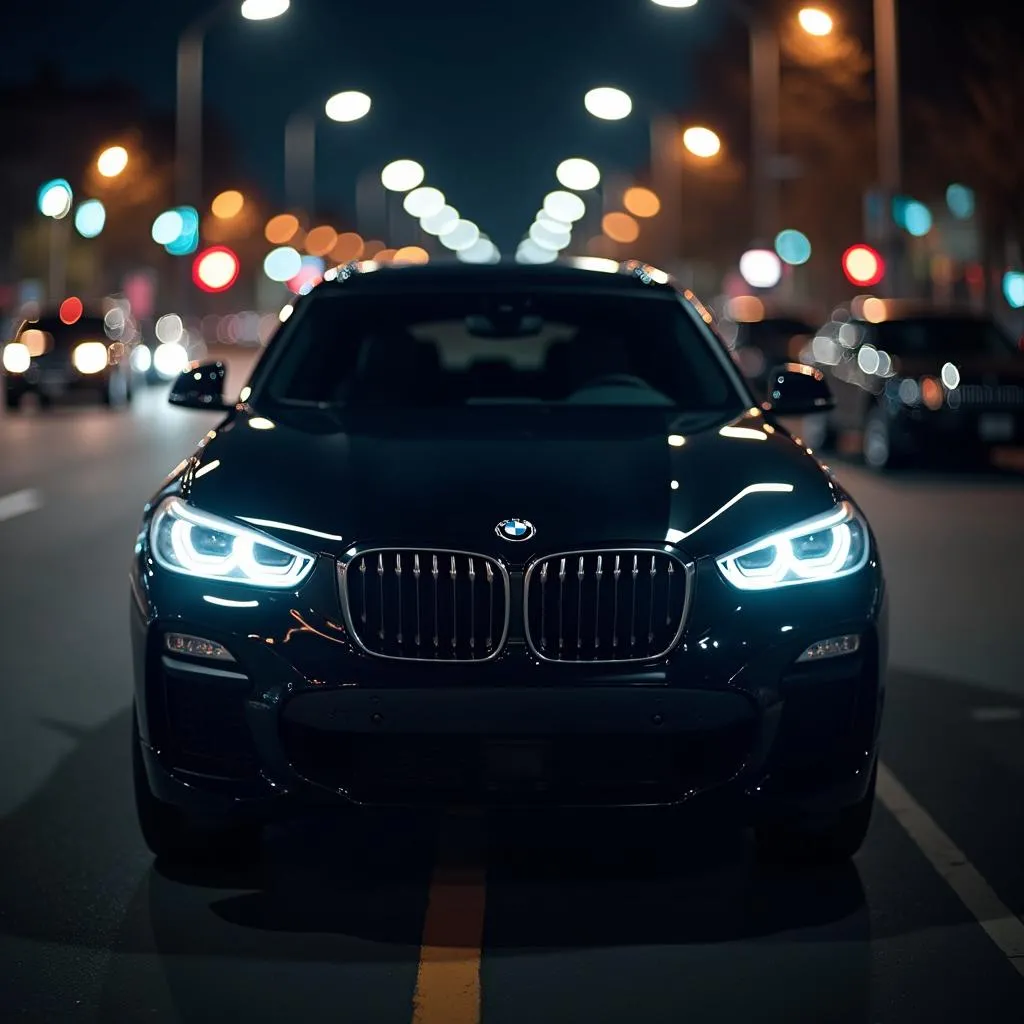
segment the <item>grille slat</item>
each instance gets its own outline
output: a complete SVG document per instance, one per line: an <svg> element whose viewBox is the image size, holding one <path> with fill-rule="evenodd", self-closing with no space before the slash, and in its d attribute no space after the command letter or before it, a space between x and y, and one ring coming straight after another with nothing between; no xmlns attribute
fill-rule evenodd
<svg viewBox="0 0 1024 1024"><path fill-rule="evenodd" d="M615 662L638 661L662 657L672 649L680 636L687 606L688 590L685 566L674 555L654 550L605 550L570 552L543 557L531 564L525 575L524 614L527 641L532 651L544 660L570 662ZM575 583L567 581L567 566L573 563ZM611 587L604 583L611 565ZM551 577L558 573L557 588ZM564 624L571 623L568 634Z"/></svg>
<svg viewBox="0 0 1024 1024"><path fill-rule="evenodd" d="M349 564L340 567L342 596L351 631L361 648L374 655L399 659L441 661L482 661L494 656L503 646L509 619L509 583L507 574L499 562L475 553L442 550L404 549L376 549L358 554ZM367 585L367 575L376 574L376 585ZM416 623L411 643L407 631ZM482 573L486 586L478 585ZM407 580L411 565L412 582Z"/></svg>

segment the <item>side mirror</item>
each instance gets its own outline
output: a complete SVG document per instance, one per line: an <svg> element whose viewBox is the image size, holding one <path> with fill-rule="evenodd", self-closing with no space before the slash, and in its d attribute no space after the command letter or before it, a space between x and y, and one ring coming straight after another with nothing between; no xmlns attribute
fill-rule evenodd
<svg viewBox="0 0 1024 1024"><path fill-rule="evenodd" d="M764 405L765 410L784 417L800 416L829 411L835 407L835 401L824 375L817 368L797 363L786 363L772 371L767 380L767 400Z"/></svg>
<svg viewBox="0 0 1024 1024"><path fill-rule="evenodd" d="M168 399L171 404L188 408L212 411L222 411L229 408L223 397L226 368L220 361L207 363L194 363L187 369L181 372L172 387Z"/></svg>

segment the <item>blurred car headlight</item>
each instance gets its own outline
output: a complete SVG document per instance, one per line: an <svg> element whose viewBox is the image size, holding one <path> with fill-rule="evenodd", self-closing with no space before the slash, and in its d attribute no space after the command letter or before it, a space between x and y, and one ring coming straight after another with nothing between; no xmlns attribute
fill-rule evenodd
<svg viewBox="0 0 1024 1024"><path fill-rule="evenodd" d="M861 569L867 562L869 550L867 526L851 503L844 502L833 513L795 525L789 529L772 534L752 544L728 553L717 560L718 568L729 583L741 590L763 590L798 584L826 581L844 577Z"/></svg>
<svg viewBox="0 0 1024 1024"><path fill-rule="evenodd" d="M27 346L19 342L11 342L3 348L3 366L6 371L13 374L21 374L29 369L31 362L31 355Z"/></svg>
<svg viewBox="0 0 1024 1024"><path fill-rule="evenodd" d="M153 365L157 373L163 378L169 380L174 378L189 365L188 353L184 346L177 342L166 342L158 345L153 354Z"/></svg>
<svg viewBox="0 0 1024 1024"><path fill-rule="evenodd" d="M148 372L152 365L152 354L147 346L140 344L134 348L131 354L130 361L131 366L134 371L140 373L144 373Z"/></svg>
<svg viewBox="0 0 1024 1024"><path fill-rule="evenodd" d="M153 518L150 530L150 539L155 561L165 569L198 578L231 581L262 587L279 588L295 587L307 577L315 561L314 555L226 519L200 511L173 496L160 506Z"/></svg>
<svg viewBox="0 0 1024 1024"><path fill-rule="evenodd" d="M79 372L85 374L95 374L100 372L108 366L108 349L104 343L97 341L85 341L76 346L72 354L72 363Z"/></svg>

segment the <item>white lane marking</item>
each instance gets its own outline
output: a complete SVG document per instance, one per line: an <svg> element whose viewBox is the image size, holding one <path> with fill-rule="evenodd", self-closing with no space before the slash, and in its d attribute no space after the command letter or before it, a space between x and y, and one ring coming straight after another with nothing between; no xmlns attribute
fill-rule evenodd
<svg viewBox="0 0 1024 1024"><path fill-rule="evenodd" d="M934 820L914 799L884 764L878 764L877 794L881 802L897 820L935 869L946 882L1019 974L1024 975L1024 924L1001 900L984 878Z"/></svg>
<svg viewBox="0 0 1024 1024"><path fill-rule="evenodd" d="M0 522L15 518L20 515L34 511L42 507L42 498L39 492L33 489L25 489L0 497Z"/></svg>
<svg viewBox="0 0 1024 1024"><path fill-rule="evenodd" d="M971 717L974 721L984 723L1017 721L1024 717L1024 713L1020 708L1012 707L977 707L971 710Z"/></svg>

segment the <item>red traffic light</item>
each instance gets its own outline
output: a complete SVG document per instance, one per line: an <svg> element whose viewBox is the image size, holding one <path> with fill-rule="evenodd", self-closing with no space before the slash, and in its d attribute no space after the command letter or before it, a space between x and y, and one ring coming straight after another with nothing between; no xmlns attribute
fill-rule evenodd
<svg viewBox="0 0 1024 1024"><path fill-rule="evenodd" d="M845 275L851 283L860 286L872 286L878 284L883 278L885 274L885 264L881 255L871 247L863 244L858 244L847 249L842 258L842 267Z"/></svg>
<svg viewBox="0 0 1024 1024"><path fill-rule="evenodd" d="M209 293L217 293L227 291L239 277L240 263L238 256L230 249L225 246L213 246L198 253L194 260L192 270L193 281L198 288Z"/></svg>

